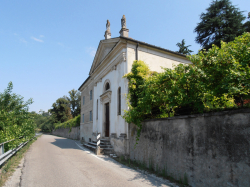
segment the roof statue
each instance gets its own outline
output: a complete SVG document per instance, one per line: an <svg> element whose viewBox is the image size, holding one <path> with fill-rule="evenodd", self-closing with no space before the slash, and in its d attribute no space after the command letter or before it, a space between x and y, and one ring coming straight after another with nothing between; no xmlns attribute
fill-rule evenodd
<svg viewBox="0 0 250 187"><path fill-rule="evenodd" d="M106 30L104 35L105 39L110 39L111 37L110 27L110 23L108 19L106 25Z"/></svg>
<svg viewBox="0 0 250 187"><path fill-rule="evenodd" d="M126 28L126 19L124 14L121 20L121 26L122 28Z"/></svg>
<svg viewBox="0 0 250 187"><path fill-rule="evenodd" d="M129 33L129 29L127 29L126 24L126 18L124 14L121 20L121 29L119 33L120 33L120 36L124 37L128 37L129 36L128 31Z"/></svg>
<svg viewBox="0 0 250 187"><path fill-rule="evenodd" d="M110 24L109 20L107 20L106 27L106 31L110 31Z"/></svg>

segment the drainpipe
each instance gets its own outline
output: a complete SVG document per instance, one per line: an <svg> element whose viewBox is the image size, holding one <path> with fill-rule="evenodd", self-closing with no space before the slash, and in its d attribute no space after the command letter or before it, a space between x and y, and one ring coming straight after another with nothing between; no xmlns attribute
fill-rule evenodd
<svg viewBox="0 0 250 187"><path fill-rule="evenodd" d="M136 59L138 62L138 51L139 43L137 43L136 50Z"/></svg>

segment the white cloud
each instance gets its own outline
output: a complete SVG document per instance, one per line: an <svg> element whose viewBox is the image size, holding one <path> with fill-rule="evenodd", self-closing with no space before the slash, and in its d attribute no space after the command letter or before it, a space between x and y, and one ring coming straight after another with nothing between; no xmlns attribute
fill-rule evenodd
<svg viewBox="0 0 250 187"><path fill-rule="evenodd" d="M33 39L34 41L41 42L45 42L43 40L36 38L32 36L31 39Z"/></svg>
<svg viewBox="0 0 250 187"><path fill-rule="evenodd" d="M57 44L63 47L64 47L63 43L58 42Z"/></svg>
<svg viewBox="0 0 250 187"><path fill-rule="evenodd" d="M21 41L19 42L26 43L28 42L24 39L22 38L18 39Z"/></svg>
<svg viewBox="0 0 250 187"><path fill-rule="evenodd" d="M92 56L94 57L96 53L96 48L92 47L88 47L87 49L87 53Z"/></svg>
<svg viewBox="0 0 250 187"><path fill-rule="evenodd" d="M41 38L42 38L45 36L43 35L38 36Z"/></svg>

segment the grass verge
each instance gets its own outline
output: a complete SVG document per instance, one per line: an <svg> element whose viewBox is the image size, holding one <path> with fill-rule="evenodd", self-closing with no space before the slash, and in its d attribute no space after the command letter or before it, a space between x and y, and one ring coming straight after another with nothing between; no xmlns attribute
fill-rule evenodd
<svg viewBox="0 0 250 187"><path fill-rule="evenodd" d="M181 178L178 180L175 179L171 176L172 175L167 173L167 169L160 170L154 169L154 168L150 163L148 168L146 165L146 163L140 163L136 161L133 161L129 159L125 159L122 155L121 157L113 158L114 159L118 162L124 165L137 170L140 170L144 171L149 174L153 174L159 177L161 177L168 180L172 183L174 183L181 187L190 187L188 184L187 178L186 174ZM158 168L157 166L156 168Z"/></svg>
<svg viewBox="0 0 250 187"><path fill-rule="evenodd" d="M29 148L31 144L37 140L37 137L34 138L34 139L30 141L22 148L16 153L7 161L0 167L0 187L4 186L5 183L10 176L12 176L12 175L17 167L20 163L21 159L23 158L25 153L26 153Z"/></svg>

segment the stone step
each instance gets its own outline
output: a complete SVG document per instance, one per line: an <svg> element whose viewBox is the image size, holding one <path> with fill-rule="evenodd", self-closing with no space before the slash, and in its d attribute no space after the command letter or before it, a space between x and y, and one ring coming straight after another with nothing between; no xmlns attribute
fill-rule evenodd
<svg viewBox="0 0 250 187"><path fill-rule="evenodd" d="M97 143L92 142L88 142L89 145L97 146Z"/></svg>
<svg viewBox="0 0 250 187"><path fill-rule="evenodd" d="M100 145L100 148L104 148L102 149L107 148L113 148L112 145Z"/></svg>
<svg viewBox="0 0 250 187"><path fill-rule="evenodd" d="M88 144L83 144L85 147L90 148L96 149L97 146L95 146Z"/></svg>
<svg viewBox="0 0 250 187"><path fill-rule="evenodd" d="M108 142L101 141L100 144L103 145L112 145L110 144L112 143Z"/></svg>
<svg viewBox="0 0 250 187"><path fill-rule="evenodd" d="M82 145L95 153L95 154L108 155L112 154L114 151L114 150L109 140L103 139L102 140L101 138L99 147L100 151L98 153L97 148L97 141L92 141L84 144Z"/></svg>
<svg viewBox="0 0 250 187"><path fill-rule="evenodd" d="M110 140L108 139L99 139L103 142L110 142Z"/></svg>

